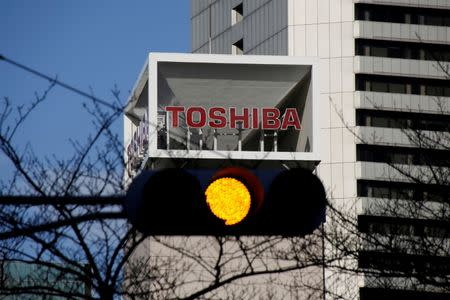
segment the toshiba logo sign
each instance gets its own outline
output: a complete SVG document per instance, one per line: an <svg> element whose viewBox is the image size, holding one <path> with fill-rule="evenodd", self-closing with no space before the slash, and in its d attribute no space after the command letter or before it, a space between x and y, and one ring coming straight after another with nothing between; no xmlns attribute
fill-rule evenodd
<svg viewBox="0 0 450 300"><path fill-rule="evenodd" d="M310 58L271 56L248 56L151 53L136 84L126 109L125 126L125 141L129 146L126 154L134 160L134 166L140 166L145 159L205 159L209 161L228 159L296 162L303 161L315 163L319 162L318 151L318 65L317 60Z"/></svg>
<svg viewBox="0 0 450 300"><path fill-rule="evenodd" d="M273 130L287 130L290 126L300 131L300 120L296 109L287 107L283 116L278 108L242 108L240 112L234 107L227 109L223 107L212 107L207 110L202 107L196 107L166 106L165 111L171 115L172 119L171 127L175 128L179 127L180 118L184 113L186 116L186 125L191 128L203 128L207 126L217 129L229 127L230 128Z"/></svg>

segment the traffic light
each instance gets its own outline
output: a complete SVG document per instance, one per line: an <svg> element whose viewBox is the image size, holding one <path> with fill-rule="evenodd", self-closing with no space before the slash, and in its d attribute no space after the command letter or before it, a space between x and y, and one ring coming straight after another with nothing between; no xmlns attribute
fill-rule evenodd
<svg viewBox="0 0 450 300"><path fill-rule="evenodd" d="M298 168L287 170L258 170L250 170L239 167L230 167L221 170L167 169L156 171L144 171L133 180L126 197L125 209L132 225L144 234L161 235L267 235L302 236L310 233L320 225L325 219L326 194L321 181L309 170Z"/></svg>

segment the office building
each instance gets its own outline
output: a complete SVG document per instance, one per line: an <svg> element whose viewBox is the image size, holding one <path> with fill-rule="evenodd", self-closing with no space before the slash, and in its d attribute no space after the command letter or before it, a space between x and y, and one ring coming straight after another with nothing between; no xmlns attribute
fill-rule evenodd
<svg viewBox="0 0 450 300"><path fill-rule="evenodd" d="M23 299L34 300L43 299L56 300L67 299L68 294L74 298L91 297L91 285L87 282L82 282L72 274L64 271L64 266L62 265L58 268L54 267L50 267L43 263L42 264L17 260L11 260L7 261L0 261L0 299L7 300L16 300Z"/></svg>
<svg viewBox="0 0 450 300"><path fill-rule="evenodd" d="M192 53L310 56L319 58L320 120L320 162L318 173L328 189L330 199L334 204L357 214L360 231L387 236L398 235L442 239L442 249L431 256L418 253L388 254L368 247L360 252L358 264L362 268L401 270L406 264L419 273L439 268L440 274L448 279L450 271L448 236L449 220L449 175L442 170L449 166L450 82L448 68L450 57L450 1L446 0L199 0L191 0ZM397 278L390 278L384 282L367 276L358 277L349 293L358 292L361 299L395 298L400 299L448 299L448 294L414 280L407 281ZM342 274L328 275L327 289L338 294L346 293L342 282L355 280ZM431 211L401 212L413 202L418 202ZM434 137L435 143L425 142L424 137ZM434 179L430 172L440 170Z"/></svg>

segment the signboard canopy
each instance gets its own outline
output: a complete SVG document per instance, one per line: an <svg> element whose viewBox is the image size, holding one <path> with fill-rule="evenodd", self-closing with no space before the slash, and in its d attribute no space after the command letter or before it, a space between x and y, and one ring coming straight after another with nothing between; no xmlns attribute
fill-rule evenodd
<svg viewBox="0 0 450 300"><path fill-rule="evenodd" d="M126 154L131 158L139 158L137 165L143 160L160 161L175 159L206 161L212 163L227 160L245 161L254 160L270 162L284 163L305 162L314 165L319 162L318 147L318 61L314 58L271 56L253 56L151 53L134 88L126 109L125 124L125 143L129 143Z"/></svg>

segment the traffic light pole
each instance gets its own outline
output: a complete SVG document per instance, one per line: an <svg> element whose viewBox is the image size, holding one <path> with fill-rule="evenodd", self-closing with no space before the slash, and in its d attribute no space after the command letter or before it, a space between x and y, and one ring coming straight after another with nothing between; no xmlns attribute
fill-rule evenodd
<svg viewBox="0 0 450 300"><path fill-rule="evenodd" d="M22 205L26 206L45 205L77 205L98 206L123 205L125 197L123 196L100 196L96 197L88 196L0 196L0 205Z"/></svg>
<svg viewBox="0 0 450 300"><path fill-rule="evenodd" d="M113 206L123 206L125 197L121 196L103 196L95 197L81 196L77 197L71 196L0 196L0 206L64 206L68 205L85 206L96 206L100 207ZM59 220L41 224L35 224L27 226L14 228L8 231L0 232L0 241L22 236L50 230L61 227L73 225L78 223L103 219L126 219L126 215L121 208L120 211L97 211L71 217L67 219Z"/></svg>

